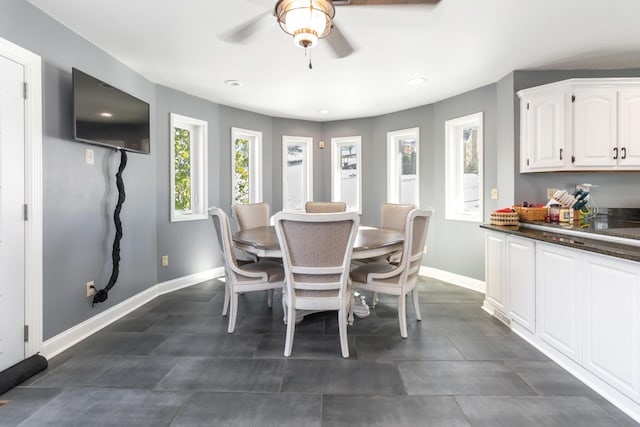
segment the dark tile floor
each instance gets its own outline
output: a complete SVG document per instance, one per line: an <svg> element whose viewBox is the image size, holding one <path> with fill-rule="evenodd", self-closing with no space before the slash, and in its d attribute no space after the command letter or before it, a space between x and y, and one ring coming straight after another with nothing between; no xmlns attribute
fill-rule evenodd
<svg viewBox="0 0 640 427"><path fill-rule="evenodd" d="M272 309L267 309L265 292L241 295L236 333L227 335L227 318L220 317L224 286L216 279L160 297L49 361L50 368L0 397L10 403L0 408L0 426L431 426L639 426L632 420L481 310L482 294L423 277L420 286L422 322L418 322L409 307L409 339L400 338L394 299L383 296L370 317L357 320L348 330L351 358L341 358L335 311L310 316L297 326L292 358L282 357L285 330L278 292Z"/></svg>

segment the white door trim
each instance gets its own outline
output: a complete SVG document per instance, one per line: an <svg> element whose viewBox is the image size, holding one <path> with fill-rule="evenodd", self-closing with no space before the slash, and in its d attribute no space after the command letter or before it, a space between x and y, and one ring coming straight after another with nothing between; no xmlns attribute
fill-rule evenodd
<svg viewBox="0 0 640 427"><path fill-rule="evenodd" d="M25 202L28 206L28 219L25 224L25 321L29 328L29 340L25 344L25 357L29 357L41 351L43 338L43 242L42 184L43 180L42 161L42 98L41 57L0 37L0 55L12 60L24 66L27 97L25 104Z"/></svg>

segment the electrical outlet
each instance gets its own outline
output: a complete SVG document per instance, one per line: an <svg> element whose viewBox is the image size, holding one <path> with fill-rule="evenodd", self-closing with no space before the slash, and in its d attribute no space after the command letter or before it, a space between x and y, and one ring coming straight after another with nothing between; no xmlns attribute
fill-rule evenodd
<svg viewBox="0 0 640 427"><path fill-rule="evenodd" d="M169 263L168 257L167 255L163 255L161 258L161 266L163 267L167 267Z"/></svg>
<svg viewBox="0 0 640 427"><path fill-rule="evenodd" d="M493 188L492 190L491 188L491 199L496 200L498 199L498 190L497 188Z"/></svg>
<svg viewBox="0 0 640 427"><path fill-rule="evenodd" d="M426 254L427 252L427 246L425 245L423 249L423 253Z"/></svg>
<svg viewBox="0 0 640 427"><path fill-rule="evenodd" d="M90 281L86 283L86 296L89 297L93 296L95 293L94 285L94 281Z"/></svg>
<svg viewBox="0 0 640 427"><path fill-rule="evenodd" d="M85 148L84 158L85 162L85 164L89 165L93 165L94 163L94 150L87 148Z"/></svg>
<svg viewBox="0 0 640 427"><path fill-rule="evenodd" d="M548 199L552 199L554 195L560 189L556 188L547 188L547 194L546 192L547 198Z"/></svg>

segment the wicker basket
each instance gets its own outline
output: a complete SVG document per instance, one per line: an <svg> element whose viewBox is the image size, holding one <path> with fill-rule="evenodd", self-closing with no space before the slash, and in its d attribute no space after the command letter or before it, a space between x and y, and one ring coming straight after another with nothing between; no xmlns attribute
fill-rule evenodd
<svg viewBox="0 0 640 427"><path fill-rule="evenodd" d="M507 226L519 226L519 218L517 212L503 212L493 211L490 216L490 225Z"/></svg>
<svg viewBox="0 0 640 427"><path fill-rule="evenodd" d="M539 208L529 207L513 206L513 209L518 213L520 220L533 221L543 221L548 214L548 208L544 207Z"/></svg>

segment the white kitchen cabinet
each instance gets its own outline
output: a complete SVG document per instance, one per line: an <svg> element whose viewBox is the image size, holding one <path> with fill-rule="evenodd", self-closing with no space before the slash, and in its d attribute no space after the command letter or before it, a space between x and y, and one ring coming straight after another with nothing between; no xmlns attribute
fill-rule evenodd
<svg viewBox="0 0 640 427"><path fill-rule="evenodd" d="M580 252L556 245L544 243L536 243L536 329L538 337L576 362L581 363L581 302L582 298L581 285Z"/></svg>
<svg viewBox="0 0 640 427"><path fill-rule="evenodd" d="M509 235L506 242L506 277L508 301L507 307L508 307L509 318L531 332L535 333L535 273L536 254L535 251L535 241L525 238Z"/></svg>
<svg viewBox="0 0 640 427"><path fill-rule="evenodd" d="M505 284L505 264L506 260L505 256L506 234L499 232L494 232L488 231L485 235L485 276L486 290L484 308L489 312L504 321L506 318L506 310L505 305L507 298Z"/></svg>
<svg viewBox="0 0 640 427"><path fill-rule="evenodd" d="M616 166L617 162L617 106L617 92L615 88L586 88L576 88L572 93L573 107L573 144L572 163L574 167Z"/></svg>
<svg viewBox="0 0 640 427"><path fill-rule="evenodd" d="M602 78L598 79L571 79L518 91L521 102L520 161L520 172L579 171L640 170L640 78Z"/></svg>
<svg viewBox="0 0 640 427"><path fill-rule="evenodd" d="M566 114L565 110L566 98L565 91L554 88L530 92L521 99L521 172L526 172L552 170L565 167L566 163L565 151L566 127Z"/></svg>
<svg viewBox="0 0 640 427"><path fill-rule="evenodd" d="M640 167L640 88L628 88L620 91L618 95L618 100L619 134L618 139L619 143L618 162L618 166L626 168L630 167L635 168Z"/></svg>
<svg viewBox="0 0 640 427"><path fill-rule="evenodd" d="M584 283L584 315L583 319L584 339L583 365L590 371L628 396L636 400L640 400L640 266L636 263L600 255L584 254L583 259Z"/></svg>

